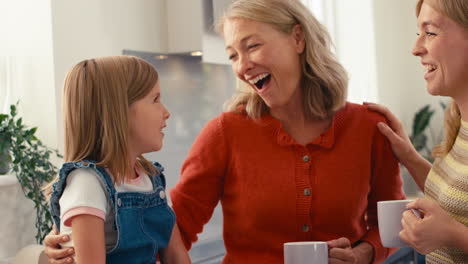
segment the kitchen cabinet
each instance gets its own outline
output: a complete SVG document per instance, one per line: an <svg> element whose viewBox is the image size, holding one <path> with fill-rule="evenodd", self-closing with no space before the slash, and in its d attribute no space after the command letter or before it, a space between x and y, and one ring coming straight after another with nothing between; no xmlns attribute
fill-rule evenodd
<svg viewBox="0 0 468 264"><path fill-rule="evenodd" d="M186 53L196 51L203 51L202 61L206 63L229 64L227 57L224 50L224 41L214 30L214 23L219 16L221 16L224 11L233 0L167 0L166 4L167 14L167 53Z"/></svg>
<svg viewBox="0 0 468 264"><path fill-rule="evenodd" d="M203 4L202 0L167 0L166 4L167 12L167 45L169 53L183 53L202 50L203 20Z"/></svg>

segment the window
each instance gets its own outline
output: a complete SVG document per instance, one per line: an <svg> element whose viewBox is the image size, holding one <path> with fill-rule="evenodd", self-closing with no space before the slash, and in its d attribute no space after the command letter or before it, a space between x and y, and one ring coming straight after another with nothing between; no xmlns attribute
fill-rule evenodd
<svg viewBox="0 0 468 264"><path fill-rule="evenodd" d="M349 75L348 96L348 100L352 102L360 103L364 101L377 101L377 77L376 68L373 7L372 0L362 0L358 6L354 1L339 0L301 0L312 12L323 25L328 29L335 47L335 52L339 61L346 69Z"/></svg>

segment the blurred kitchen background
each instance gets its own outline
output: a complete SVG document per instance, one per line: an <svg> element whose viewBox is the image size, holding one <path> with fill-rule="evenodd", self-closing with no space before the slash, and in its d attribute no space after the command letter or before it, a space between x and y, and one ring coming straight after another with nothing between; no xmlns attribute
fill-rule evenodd
<svg viewBox="0 0 468 264"><path fill-rule="evenodd" d="M127 54L138 56L146 59L156 67L160 75L163 101L171 113L166 133L163 151L148 154L148 158L161 162L166 168L169 189L177 182L181 165L193 141L206 122L221 113L223 102L233 94L236 81L224 51L223 41L213 30L212 23L232 0L82 0L78 1L58 0L0 0L0 113L7 113L9 105L20 100L19 111L28 125L38 127L38 136L47 146L63 150L63 141L61 104L63 79L68 69L81 60L94 57ZM335 51L340 61L347 69L350 77L349 100L358 103L365 101L377 102L387 106L403 121L409 133L416 112L426 104L431 104L436 111L430 126L432 133L437 135L441 127L442 112L437 105L442 99L429 96L426 91L423 75L424 70L417 59L410 54L416 34L415 0L302 0L327 27L335 44ZM18 184L0 175L0 207L5 208L0 217L0 263L7 263L21 247L35 243L34 216L31 202L21 197ZM191 253L195 263L218 263L223 253L221 212L218 208ZM403 173L407 195L411 197L420 195L411 179Z"/></svg>

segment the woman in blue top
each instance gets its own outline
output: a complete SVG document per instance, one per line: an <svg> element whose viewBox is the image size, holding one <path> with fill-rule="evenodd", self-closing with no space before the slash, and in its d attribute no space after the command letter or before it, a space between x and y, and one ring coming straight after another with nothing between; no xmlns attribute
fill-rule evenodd
<svg viewBox="0 0 468 264"><path fill-rule="evenodd" d="M86 60L79 63L68 73L64 87L65 163L60 171L59 176L47 187L46 192L50 195L51 211L55 224L60 231L69 235L71 240L61 245L65 247L74 247L76 253L74 261L80 263L155 263L158 256L164 263L190 263L187 252L182 244L172 209L168 207L165 192L165 181L162 167L157 163L153 165L142 156L143 153L161 150L164 135L162 131L170 114L161 101L161 94L156 70L142 59L126 56L115 56Z"/></svg>

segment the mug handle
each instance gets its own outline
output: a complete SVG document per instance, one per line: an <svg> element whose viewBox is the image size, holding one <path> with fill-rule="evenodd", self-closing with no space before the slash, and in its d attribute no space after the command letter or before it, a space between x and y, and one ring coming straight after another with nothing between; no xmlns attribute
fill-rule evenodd
<svg viewBox="0 0 468 264"><path fill-rule="evenodd" d="M423 213L416 209L408 209L412 211L414 215L420 219L424 218Z"/></svg>

